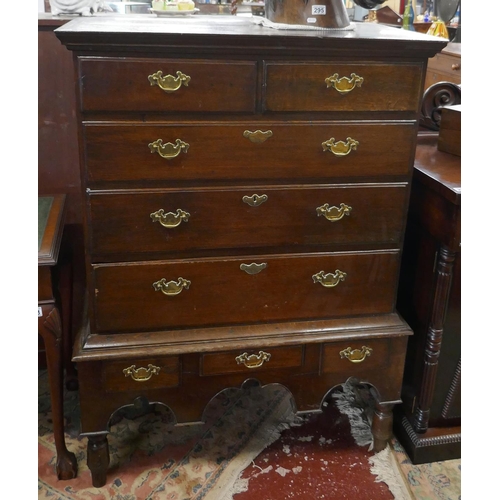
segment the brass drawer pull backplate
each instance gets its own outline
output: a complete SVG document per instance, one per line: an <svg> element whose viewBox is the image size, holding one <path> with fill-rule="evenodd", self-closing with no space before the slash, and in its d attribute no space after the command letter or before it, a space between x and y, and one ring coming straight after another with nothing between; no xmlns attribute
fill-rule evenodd
<svg viewBox="0 0 500 500"><path fill-rule="evenodd" d="M370 356L373 350L372 348L366 346L362 346L361 350L359 349L353 349L349 347L339 352L341 358L347 359L353 363L360 363L364 361L366 357Z"/></svg>
<svg viewBox="0 0 500 500"><path fill-rule="evenodd" d="M243 133L244 137L249 139L251 142L256 143L262 143L266 141L268 139L273 136L273 132L270 130L265 131L257 130L253 132L249 130L245 130Z"/></svg>
<svg viewBox="0 0 500 500"><path fill-rule="evenodd" d="M356 150L359 143L358 141L350 137L346 137L346 141L336 141L333 137L328 140L323 142L322 145L323 151L329 151L336 156L346 156L352 152L350 151Z"/></svg>
<svg viewBox="0 0 500 500"><path fill-rule="evenodd" d="M341 271L337 269L334 273L325 273L323 270L313 275L312 278L314 283L320 283L323 287L331 288L337 286L340 282L345 280L347 273Z"/></svg>
<svg viewBox="0 0 500 500"><path fill-rule="evenodd" d="M163 143L162 139L158 139L153 142L148 144L151 153L157 153L163 158L168 159L172 159L178 156L182 152L187 153L189 146L189 144L179 139L176 139L175 144L168 142L164 144Z"/></svg>
<svg viewBox="0 0 500 500"><path fill-rule="evenodd" d="M246 352L240 355L235 358L237 365L242 364L246 367L250 369L257 368L261 366L266 362L270 360L271 354L263 351L259 351L257 355L255 354L249 355Z"/></svg>
<svg viewBox="0 0 500 500"><path fill-rule="evenodd" d="M349 216L353 208L341 202L340 207L333 206L331 207L326 203L321 206L316 208L317 214L319 216L324 216L328 220L334 222L343 219L344 215Z"/></svg>
<svg viewBox="0 0 500 500"><path fill-rule="evenodd" d="M259 273L267 267L267 263L263 263L259 264L255 263L247 264L243 263L240 265L240 269L250 275L254 275Z"/></svg>
<svg viewBox="0 0 500 500"><path fill-rule="evenodd" d="M268 197L266 194L260 195L254 194L250 196L243 196L242 201L250 206L258 206L267 201Z"/></svg>
<svg viewBox="0 0 500 500"><path fill-rule="evenodd" d="M131 365L131 366L123 370L125 377L129 376L135 381L140 382L144 382L150 379L154 375L158 375L160 371L160 367L155 366L149 363L147 368L141 367L136 369L136 365Z"/></svg>
<svg viewBox="0 0 500 500"><path fill-rule="evenodd" d="M339 74L336 73L331 76L326 78L325 81L328 89L332 87L336 90L341 94L345 94L350 92L356 88L354 87L361 87L364 80L363 77L351 72L351 77L343 77L339 78Z"/></svg>
<svg viewBox="0 0 500 500"><path fill-rule="evenodd" d="M175 213L171 212L165 213L163 209L162 209L150 214L150 216L153 222L160 222L161 225L167 228L172 228L176 227L180 225L182 221L186 222L189 220L190 214L178 208Z"/></svg>
<svg viewBox="0 0 500 500"><path fill-rule="evenodd" d="M177 282L172 280L173 281L168 281L164 278L156 282L152 285L155 291L160 291L164 294L170 296L177 295L182 292L184 288L188 290L192 282L188 280L181 277L179 277Z"/></svg>
<svg viewBox="0 0 500 500"><path fill-rule="evenodd" d="M190 76L184 74L180 71L176 71L176 76L169 75L163 76L162 70L152 74L147 77L151 85L152 86L156 85L166 92L169 93L174 92L180 88L182 84L187 87L191 78Z"/></svg>

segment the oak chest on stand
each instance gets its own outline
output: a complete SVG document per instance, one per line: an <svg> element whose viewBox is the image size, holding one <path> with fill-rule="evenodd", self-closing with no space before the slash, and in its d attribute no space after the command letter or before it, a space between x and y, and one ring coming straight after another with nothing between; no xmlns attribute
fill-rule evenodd
<svg viewBox="0 0 500 500"><path fill-rule="evenodd" d="M82 176L85 204L89 323L75 346L74 360L78 363L82 432L88 439L88 461L95 487L105 485L108 456L106 436L112 414L126 405L166 404L180 422L200 421L207 402L225 387L241 387L247 379L257 379L261 384L280 383L289 388L298 412L319 409L327 392L352 377L372 385L377 404L373 425L375 450L383 449L392 431L392 406L399 402L407 339L412 331L394 310L417 130L418 114L427 61L446 44L441 39L372 24L359 24L342 31L281 31L254 25L250 18L196 16L178 21L141 16L102 17L73 20L55 33L74 54L78 83Z"/></svg>

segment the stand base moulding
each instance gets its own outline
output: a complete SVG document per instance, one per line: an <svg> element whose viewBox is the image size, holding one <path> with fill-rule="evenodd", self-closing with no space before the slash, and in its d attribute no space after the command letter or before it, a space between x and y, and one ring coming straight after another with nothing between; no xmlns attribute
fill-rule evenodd
<svg viewBox="0 0 500 500"><path fill-rule="evenodd" d="M104 486L109 459L106 437L113 414L118 411L145 412L151 403L161 403L172 409L179 423L201 421L207 403L226 387L242 387L255 378L262 385L278 383L290 389L297 412L318 411L328 391L352 377L371 385L377 404L373 425L375 450L383 449L392 432L392 407L399 402L409 328L396 312L395 303L420 105L427 61L447 43L437 38L363 22L350 31L291 31L260 27L247 18L198 16L179 21L129 15L118 18L97 17L76 19L56 30L56 35L74 54L78 86L82 179L84 189L89 320L73 351L78 367L83 435L88 437L88 462L94 486Z"/></svg>

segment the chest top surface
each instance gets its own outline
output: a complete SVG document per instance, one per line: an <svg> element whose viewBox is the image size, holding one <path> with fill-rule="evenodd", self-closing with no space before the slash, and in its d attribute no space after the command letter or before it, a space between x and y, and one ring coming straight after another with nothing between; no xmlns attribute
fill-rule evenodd
<svg viewBox="0 0 500 500"><path fill-rule="evenodd" d="M231 16L194 16L180 20L156 18L147 15L105 16L84 17L75 19L56 30L56 34L68 48L86 50L97 44L102 51L116 50L121 45L137 45L143 48L159 46L165 49L170 45L189 48L194 44L207 50L229 46L234 50L243 49L247 51L252 47L266 51L277 49L285 56L284 49L294 48L297 54L308 48L320 48L355 52L364 50L360 55L367 55L366 50L390 57L397 54L412 58L425 59L434 55L446 46L446 40L435 37L372 23L352 23L350 29L342 30L282 30L260 26L253 22L251 18ZM210 46L205 45L210 39Z"/></svg>

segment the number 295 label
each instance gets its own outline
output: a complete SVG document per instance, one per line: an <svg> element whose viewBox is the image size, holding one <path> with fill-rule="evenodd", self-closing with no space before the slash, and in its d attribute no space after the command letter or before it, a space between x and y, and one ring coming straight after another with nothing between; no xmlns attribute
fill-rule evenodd
<svg viewBox="0 0 500 500"><path fill-rule="evenodd" d="M326 15L326 5L313 5L312 8L312 15Z"/></svg>

